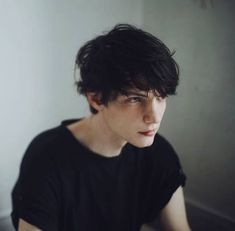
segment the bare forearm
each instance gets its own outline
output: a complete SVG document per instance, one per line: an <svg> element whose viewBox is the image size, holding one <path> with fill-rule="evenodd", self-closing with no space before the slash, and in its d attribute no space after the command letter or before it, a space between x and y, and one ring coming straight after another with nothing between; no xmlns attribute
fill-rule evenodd
<svg viewBox="0 0 235 231"><path fill-rule="evenodd" d="M30 224L22 219L21 220L20 218L19 223L18 231L41 231L43 230L39 229L36 227Z"/></svg>

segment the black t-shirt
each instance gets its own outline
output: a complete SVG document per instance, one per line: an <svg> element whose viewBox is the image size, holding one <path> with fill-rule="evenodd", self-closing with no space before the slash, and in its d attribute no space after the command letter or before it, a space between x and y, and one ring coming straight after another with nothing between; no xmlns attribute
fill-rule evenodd
<svg viewBox="0 0 235 231"><path fill-rule="evenodd" d="M41 133L33 139L26 151L21 164L19 177L12 192L12 221L17 230L19 217L45 231L138 231L142 224L153 221L170 199L172 195L180 185L184 186L186 177L183 172L178 158L172 146L161 136L157 134L153 143L150 147L138 148L126 143L119 156L112 157L105 157L91 151L80 143L65 126L77 120L65 120L61 125Z"/></svg>

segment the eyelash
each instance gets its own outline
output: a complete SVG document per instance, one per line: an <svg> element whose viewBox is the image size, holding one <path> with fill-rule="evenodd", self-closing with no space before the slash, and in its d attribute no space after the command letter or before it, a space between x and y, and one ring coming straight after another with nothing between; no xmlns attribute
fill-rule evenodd
<svg viewBox="0 0 235 231"><path fill-rule="evenodd" d="M145 100L139 97L130 97L126 100L130 103L140 103L144 101Z"/></svg>
<svg viewBox="0 0 235 231"><path fill-rule="evenodd" d="M139 97L130 97L127 99L128 103L143 103L146 99ZM165 99L161 97L157 97L157 100L160 102L164 100Z"/></svg>

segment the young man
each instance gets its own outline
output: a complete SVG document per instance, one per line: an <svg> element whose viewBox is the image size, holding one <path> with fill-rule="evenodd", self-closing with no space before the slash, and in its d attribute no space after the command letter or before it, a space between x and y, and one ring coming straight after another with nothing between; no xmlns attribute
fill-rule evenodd
<svg viewBox="0 0 235 231"><path fill-rule="evenodd" d="M87 98L92 114L86 118L63 121L59 126L44 132L35 137L27 149L21 164L20 174L12 193L13 208L12 218L15 228L21 231L34 231L38 230L51 231L139 231L142 225L159 218L164 230L173 231L190 231L186 216L182 187L185 183L185 177L178 158L172 146L161 136L157 133L166 107L166 97L174 94L178 83L178 68L168 48L158 39L152 35L128 24L118 24L111 31L88 42L79 50L76 60L76 64L80 69L81 78L76 84L78 91Z"/></svg>

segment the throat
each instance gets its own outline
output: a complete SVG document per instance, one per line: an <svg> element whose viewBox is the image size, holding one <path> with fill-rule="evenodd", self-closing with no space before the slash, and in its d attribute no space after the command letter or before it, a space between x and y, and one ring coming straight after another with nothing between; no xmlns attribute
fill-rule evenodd
<svg viewBox="0 0 235 231"><path fill-rule="evenodd" d="M121 152L126 143L125 141L117 137L111 132L107 128L100 117L97 115L93 115L91 116L86 118L68 126L67 127L71 132L75 138L87 148L93 152L99 155L107 157L114 157L120 155Z"/></svg>

